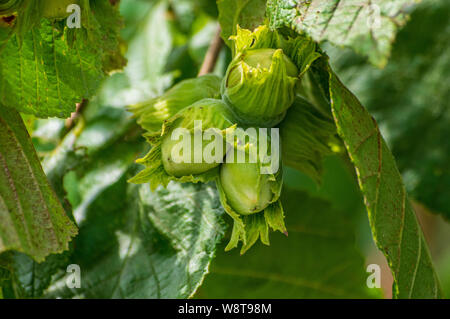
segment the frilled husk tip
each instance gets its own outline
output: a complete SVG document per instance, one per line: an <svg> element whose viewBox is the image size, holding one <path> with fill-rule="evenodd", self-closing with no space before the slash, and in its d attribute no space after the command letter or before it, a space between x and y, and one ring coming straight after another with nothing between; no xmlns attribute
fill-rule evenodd
<svg viewBox="0 0 450 319"><path fill-rule="evenodd" d="M165 146L172 147L172 143L169 139L174 129L179 128L185 129L189 133L188 139L200 128L194 126L198 121L202 121L201 133L211 128L226 141L227 135L232 134L236 126L234 118L226 106L221 100L209 99L203 99L182 110L169 119L164 121L162 128L159 132L146 134L145 136L152 147L150 151L144 158L137 160L137 163L145 165L147 167L134 177L128 181L135 184L150 183L152 190L161 185L166 187L170 181L187 182L197 183L201 182L205 183L214 180L218 175L221 162L213 163L207 163L203 162L197 163L190 161L188 163L182 162L178 163L170 162L171 150ZM204 148L203 141L200 147ZM222 154L227 154L225 149Z"/></svg>
<svg viewBox="0 0 450 319"><path fill-rule="evenodd" d="M197 78L184 80L174 86L162 95L158 97L128 107L128 110L133 113L139 125L149 132L155 132L160 130L163 122L171 117L183 109L205 98L218 98L220 95L221 78L215 75L208 74Z"/></svg>
<svg viewBox="0 0 450 319"><path fill-rule="evenodd" d="M226 252L237 247L240 241L242 242L241 255L246 252L260 239L262 243L268 246L270 245L269 234L269 227L274 231L279 231L287 236L288 234L284 221L284 211L281 202L279 198L268 206L263 210L257 213L250 215L239 215L229 204L219 178L216 182L218 188L222 205L228 215L232 217L233 221L233 227L230 240L225 249Z"/></svg>
<svg viewBox="0 0 450 319"><path fill-rule="evenodd" d="M295 96L295 87L298 81L298 71L295 65L284 54L282 49L259 49L247 51L238 54L230 64L224 81L222 85L222 94L224 99L231 107L236 114L247 124L252 124L263 125L270 124L274 125L282 119L286 111L293 103Z"/></svg>
<svg viewBox="0 0 450 319"><path fill-rule="evenodd" d="M234 224L231 238L229 243L226 248L227 251L236 247L240 241L243 243L240 254L244 254L260 238L262 243L269 245L269 227L276 231L287 234L286 228L284 222L284 213L280 200L280 196L283 183L283 177L281 165L275 170L268 171L263 169L268 163L265 157L258 155L257 160L251 163L225 162L221 167L220 175L216 181L222 205L229 216L233 218ZM250 149L256 146L255 141L251 141L245 144L240 143L239 141L233 145L236 152L242 151L249 155ZM235 151L231 156L236 160L237 156ZM229 158L231 152L228 152L227 159Z"/></svg>

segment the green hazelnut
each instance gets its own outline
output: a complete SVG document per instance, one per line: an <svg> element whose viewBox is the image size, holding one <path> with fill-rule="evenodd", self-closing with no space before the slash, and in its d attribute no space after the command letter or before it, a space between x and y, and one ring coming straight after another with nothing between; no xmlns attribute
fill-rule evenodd
<svg viewBox="0 0 450 319"><path fill-rule="evenodd" d="M261 48L263 49L246 50L238 54L230 64L226 75L222 85L222 92L223 98L230 106L234 112L244 124L248 125L263 126L273 126L279 123L283 118L287 109L292 105L295 97L295 89L298 82L298 78L299 72L295 64L285 55L281 49Z"/></svg>
<svg viewBox="0 0 450 319"><path fill-rule="evenodd" d="M235 121L227 106L220 100L210 99L204 99L181 111L178 118L170 125L170 129L162 136L161 146L162 162L165 170L170 176L178 177L201 174L218 166L223 162L223 158L227 152L227 148L226 139L224 135L224 130L233 126ZM205 160L206 148L218 160L213 161L209 160ZM185 135L180 136L171 134L178 128L184 129ZM185 149L179 147L181 145L190 145L190 154L184 155ZM202 129L194 128L195 121L202 121ZM210 140L203 138L208 131L214 133ZM217 147L213 145L218 138ZM173 149L178 146L179 148L174 153ZM198 154L200 154L200 160L198 160ZM195 158L197 155L197 163ZM189 140L184 141L185 138Z"/></svg>
<svg viewBox="0 0 450 319"><path fill-rule="evenodd" d="M228 201L232 208L238 213L242 215L248 215L260 212L266 208L273 201L272 184L275 181L271 181L269 175L264 175L260 173L260 167L258 163L226 163L221 166L220 177L222 186Z"/></svg>
<svg viewBox="0 0 450 319"><path fill-rule="evenodd" d="M147 131L151 132L155 132L161 129L163 121L170 118L181 110L205 98L216 98L220 96L220 88L221 78L215 75L209 74L199 77L185 80L180 82L163 94L163 95L135 105L130 106L129 109L137 119L138 124Z"/></svg>

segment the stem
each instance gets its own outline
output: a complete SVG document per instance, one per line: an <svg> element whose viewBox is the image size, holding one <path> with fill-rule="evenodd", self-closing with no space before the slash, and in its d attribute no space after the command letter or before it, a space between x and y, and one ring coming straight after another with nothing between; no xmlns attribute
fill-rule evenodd
<svg viewBox="0 0 450 319"><path fill-rule="evenodd" d="M217 61L218 57L223 45L223 43L222 39L220 35L221 34L221 30L220 25L218 27L215 35L211 42L199 72L198 76L201 76L212 72L213 71Z"/></svg>
<svg viewBox="0 0 450 319"><path fill-rule="evenodd" d="M72 129L75 123L75 120L79 117L83 110L86 106L88 104L88 100L87 99L83 99L81 103L77 103L76 106L76 111L72 113L70 118L66 119L65 124L65 125L68 130Z"/></svg>

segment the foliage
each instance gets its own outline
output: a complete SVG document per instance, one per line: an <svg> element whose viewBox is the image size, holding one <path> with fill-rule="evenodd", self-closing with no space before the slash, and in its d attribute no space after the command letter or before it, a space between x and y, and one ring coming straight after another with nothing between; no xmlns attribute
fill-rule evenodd
<svg viewBox="0 0 450 319"><path fill-rule="evenodd" d="M366 254L358 236L366 210L374 241L385 256L394 278L393 296L397 298L443 298L443 293L433 263L438 260L444 291L448 285L448 258L432 258L420 225L409 197L448 217L448 146L446 142L448 91L448 0L428 1L416 7L413 0L368 2L339 1L205 0L94 1L80 0L82 28L67 28L60 2L49 10L41 1L0 3L0 298L380 298L381 290L367 288ZM283 167L277 172L263 176L260 156L254 164L173 164L167 137L176 126L196 132L195 120L200 119L223 136L249 126L280 128ZM196 77L219 24L226 47L219 48L212 74ZM248 154L259 141L239 136L236 141L223 143L224 157L231 150ZM69 288L66 283L68 264L81 266L81 288ZM241 253L229 250L242 242ZM135 161L148 153L140 162L147 166L144 170ZM269 238L269 228L285 234L275 233Z"/></svg>
<svg viewBox="0 0 450 319"><path fill-rule="evenodd" d="M273 28L278 28L284 26L290 27L300 33L304 32L312 37L316 42L329 41L335 45L351 47L357 52L367 56L372 63L383 67L387 62L393 41L398 30L406 22L408 9L416 0L403 0L397 1L383 0L372 3L371 1L348 1L334 0L330 1L312 0L307 1L299 0L268 0L268 14L270 18L270 23Z"/></svg>
<svg viewBox="0 0 450 319"><path fill-rule="evenodd" d="M266 9L265 6L266 0L246 0L242 1L238 0L218 0L217 4L219 11L219 15L218 19L222 28L222 38L226 41L229 46L231 46L230 36L235 35L237 32L238 25L243 28L252 30L263 23Z"/></svg>
<svg viewBox="0 0 450 319"><path fill-rule="evenodd" d="M15 110L1 107L0 112L0 204L0 253L9 250L16 250L32 256L35 260L40 262L44 260L46 256L52 253L59 253L66 249L71 238L76 235L77 231L76 227L66 215L62 206L48 182L45 175L40 166L37 156L22 120L20 116Z"/></svg>
<svg viewBox="0 0 450 319"><path fill-rule="evenodd" d="M372 67L349 51L338 51L332 48L327 49L331 57L331 61L341 78L371 112L380 123L380 127L396 159L399 168L402 173L408 193L433 211L450 218L450 205L447 190L450 184L450 167L448 163L448 155L450 151L450 144L446 138L449 134L450 120L448 114L450 56L445 48L450 38L450 32L447 26L450 16L450 9L448 1L425 1L412 13L410 22L398 35L396 43L393 48L391 59L385 69L381 70Z"/></svg>

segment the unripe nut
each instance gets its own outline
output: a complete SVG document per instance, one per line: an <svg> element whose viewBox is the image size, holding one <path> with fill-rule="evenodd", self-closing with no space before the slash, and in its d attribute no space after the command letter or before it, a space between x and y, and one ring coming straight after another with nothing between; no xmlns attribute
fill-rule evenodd
<svg viewBox="0 0 450 319"><path fill-rule="evenodd" d="M248 215L260 212L266 208L273 200L272 183L275 183L269 180L269 175L264 175L260 173L260 165L257 163L226 163L221 166L220 180L228 202L235 211L242 215Z"/></svg>
<svg viewBox="0 0 450 319"><path fill-rule="evenodd" d="M181 141L172 139L170 133L164 136L161 144L162 158L163 165L166 172L171 175L177 177L200 174L216 167L220 164L215 162L211 163L206 163L204 160L200 163L195 163L194 160L195 154L199 153L203 154L206 142L200 145L196 145L194 141L194 132L187 137L182 138L189 138L191 147L190 160L187 164L183 162L183 149L178 154L174 155L172 152L173 148ZM222 154L226 154L226 144L224 139Z"/></svg>
<svg viewBox="0 0 450 319"><path fill-rule="evenodd" d="M179 117L175 121L170 124L170 128L163 134L161 144L161 158L164 169L169 175L176 177L195 175L203 173L218 166L223 162L223 158L227 152L227 146L226 139L223 135L229 129L234 126L235 121L227 106L223 101L214 99L203 99L184 109L178 113ZM208 133L214 133L209 140L204 135ZM202 128L195 127L195 122L201 122ZM175 129L182 129L179 134L173 135ZM190 147L190 155L184 153L189 145ZM210 160L205 160L205 156L211 156ZM194 160L197 156L197 162Z"/></svg>

